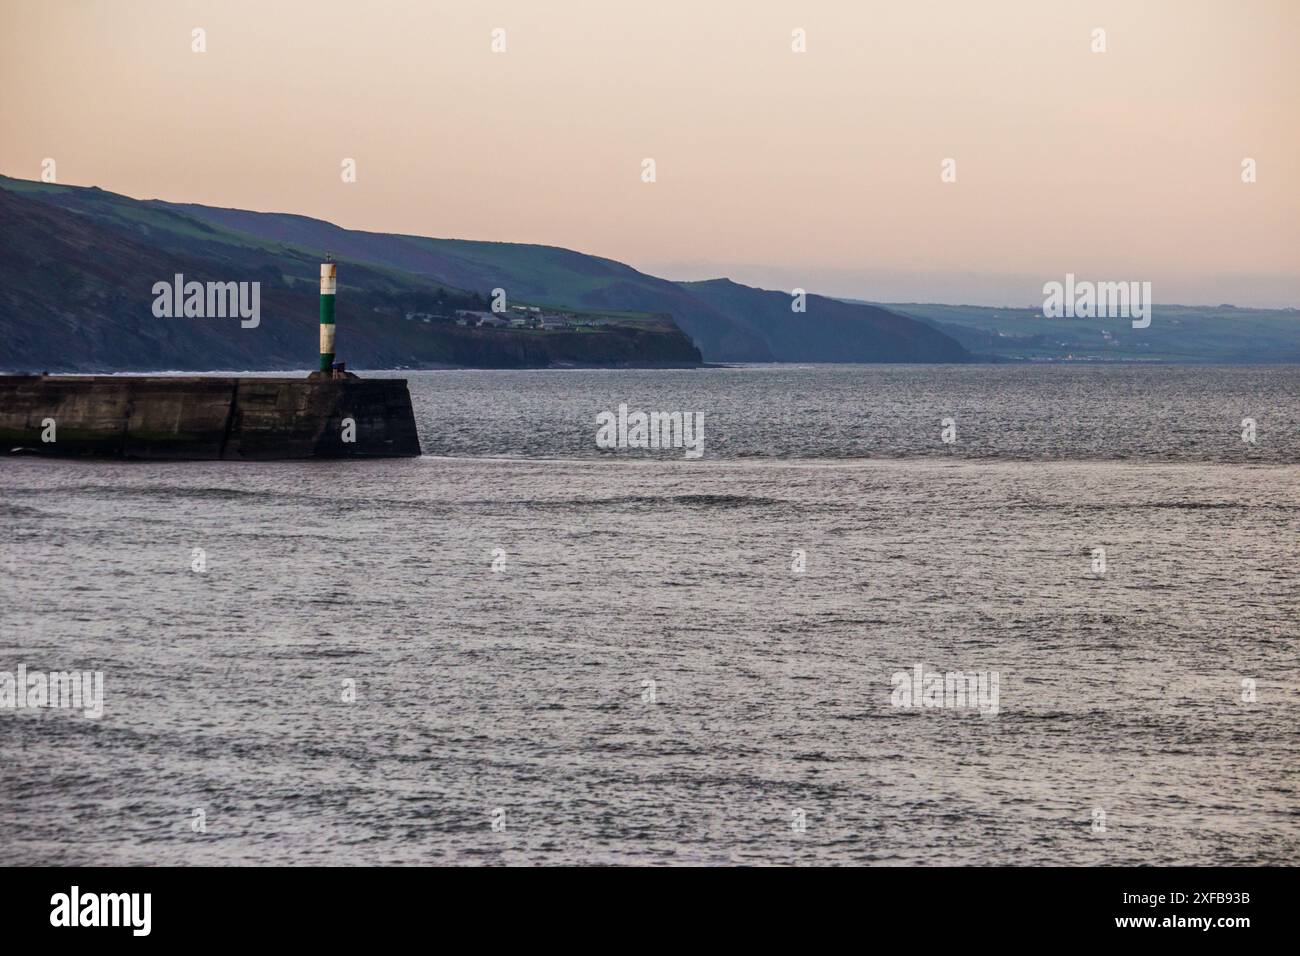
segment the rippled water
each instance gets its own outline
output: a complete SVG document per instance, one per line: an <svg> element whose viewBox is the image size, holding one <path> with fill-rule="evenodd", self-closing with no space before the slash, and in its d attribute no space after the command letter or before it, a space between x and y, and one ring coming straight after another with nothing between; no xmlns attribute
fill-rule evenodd
<svg viewBox="0 0 1300 956"><path fill-rule="evenodd" d="M627 404L630 410L703 413L708 457L845 458L911 457L1300 463L1300 366L933 366L756 366L722 369L661 371L471 371L408 373L427 454L589 458L604 454L594 443L597 413ZM942 442L943 419L953 419L957 442ZM1256 442L1242 442L1243 419L1255 421Z"/></svg>
<svg viewBox="0 0 1300 956"><path fill-rule="evenodd" d="M1295 370L1002 368L741 369L682 372L459 372L410 375L428 458L367 463L98 463L0 459L0 670L102 669L107 701L100 721L53 710L0 711L0 856L8 863L1295 863L1300 845L1300 587L1300 474L1296 467ZM635 408L704 411L709 432L703 460L594 450L594 414L625 401ZM1000 712L893 708L891 675L920 664L931 670L997 671ZM1260 441L1243 450L1239 419L1254 413ZM938 441L943 416L956 417L959 443ZM1093 550L1105 548L1106 574L1093 573ZM195 547L206 553L206 573L190 570Z"/></svg>

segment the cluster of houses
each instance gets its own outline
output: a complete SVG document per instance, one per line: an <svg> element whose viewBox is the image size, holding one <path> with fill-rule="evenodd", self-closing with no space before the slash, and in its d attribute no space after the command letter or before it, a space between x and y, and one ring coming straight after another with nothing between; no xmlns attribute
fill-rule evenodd
<svg viewBox="0 0 1300 956"><path fill-rule="evenodd" d="M575 314L564 312L549 312L534 306L512 306L508 312L497 313L489 311L457 310L453 317L456 324L465 327L510 328L548 330L557 330L604 326L610 323L603 319L579 318ZM447 316L435 313L408 311L404 316L407 321L419 321L425 323L450 321Z"/></svg>
<svg viewBox="0 0 1300 956"><path fill-rule="evenodd" d="M457 310L455 320L457 325L471 327L526 328L548 330L569 329L587 326L601 326L607 324L604 320L578 319L574 314L546 312L538 307L526 306L514 306L507 312L501 313L465 310Z"/></svg>

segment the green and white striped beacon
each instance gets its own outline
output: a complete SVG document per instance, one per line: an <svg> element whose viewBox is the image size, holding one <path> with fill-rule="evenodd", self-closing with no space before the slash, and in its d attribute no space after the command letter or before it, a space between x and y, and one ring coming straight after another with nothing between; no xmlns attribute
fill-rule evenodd
<svg viewBox="0 0 1300 956"><path fill-rule="evenodd" d="M326 260L320 267L320 360L319 371L330 372L335 358L335 329L336 267L331 255L327 253Z"/></svg>

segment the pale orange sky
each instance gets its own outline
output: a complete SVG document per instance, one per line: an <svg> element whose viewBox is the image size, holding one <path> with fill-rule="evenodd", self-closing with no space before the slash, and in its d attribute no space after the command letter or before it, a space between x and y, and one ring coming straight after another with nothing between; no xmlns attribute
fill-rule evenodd
<svg viewBox="0 0 1300 956"><path fill-rule="evenodd" d="M306 214L352 228L560 245L613 258L673 279L729 275L744 282L881 300L1039 304L1043 282L1072 271L1082 278L1151 280L1156 301L1300 306L1300 1L1259 0L792 2L613 2L609 0L357 2L5 0L0 39L0 173L37 180L43 158L56 159L58 182L101 187L133 196ZM957 160L957 183L939 181L944 157ZM1245 156L1259 164L1256 184L1240 182ZM1096 26L1106 30L1107 53L1089 50ZM345 157L356 159L358 182L340 180ZM641 182L642 159L657 163L657 183ZM493 54L491 31L505 28L507 52ZM793 29L806 30L807 53L791 52ZM195 27L206 30L207 53L190 50Z"/></svg>

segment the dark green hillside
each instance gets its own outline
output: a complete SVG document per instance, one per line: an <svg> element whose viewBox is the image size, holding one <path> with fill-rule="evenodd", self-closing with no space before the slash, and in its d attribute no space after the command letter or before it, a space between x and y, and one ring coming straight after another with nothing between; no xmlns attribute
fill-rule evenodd
<svg viewBox="0 0 1300 956"><path fill-rule="evenodd" d="M505 289L509 304L530 304L572 311L636 315L625 322L676 336L673 324L697 344L705 359L718 361L943 362L970 360L962 346L933 327L875 306L853 305L813 296L807 314L791 313L788 295L750 288L722 280L710 283L677 283L644 274L622 263L555 247L406 236L348 230L308 217L132 199L96 189L42 184L0 177L0 189L80 217L84 221L170 255L201 258L220 278L259 277L308 296L315 293L315 270L304 267L329 251L342 263L340 293L346 288L366 294L366 302L351 304L377 316L415 312L450 313L470 302L484 303L495 288ZM362 353L349 352L351 362L367 362L395 354L407 357L401 365L432 361L406 342L385 343L376 339ZM692 360L690 344L668 350L684 363Z"/></svg>
<svg viewBox="0 0 1300 956"><path fill-rule="evenodd" d="M754 295L718 294L718 290L652 277L613 260L548 246L419 237L357 231L299 215L266 213L113 197L117 201L145 208L113 211L114 215L140 219L151 209L177 214L183 223L201 222L214 229L209 238L274 248L330 250L340 257L427 278L485 296L498 287L506 290L509 301L604 312L619 311L665 315L697 343L708 361L960 361L968 359L961 347L933 329L878 308L853 306L826 300L812 316L796 316L774 305L783 295L735 286ZM102 214L83 190L24 183L19 187L39 191L43 200Z"/></svg>
<svg viewBox="0 0 1300 956"><path fill-rule="evenodd" d="M319 253L234 234L180 214L94 190L79 190L74 203L36 201L29 190L0 190L0 338L0 368L17 371L91 371L312 369L318 352ZM451 321L408 317L488 308L487 300L421 276L340 259L339 357L354 367L416 367L448 364L490 367L542 367L553 364L699 364L699 354L672 325L648 318L580 333L464 329ZM238 318L159 318L153 315L153 285L178 273L187 281L260 282L260 325L243 329Z"/></svg>

